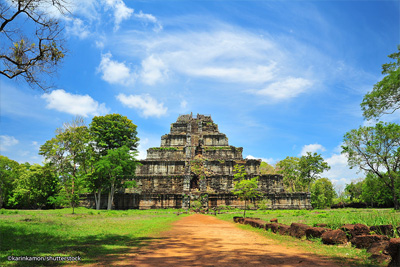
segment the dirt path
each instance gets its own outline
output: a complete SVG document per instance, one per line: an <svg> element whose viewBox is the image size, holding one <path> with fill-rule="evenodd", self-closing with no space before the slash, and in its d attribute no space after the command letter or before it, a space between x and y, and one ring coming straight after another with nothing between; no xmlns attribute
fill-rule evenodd
<svg viewBox="0 0 400 267"><path fill-rule="evenodd" d="M254 232L246 231L238 228L232 223L226 222L210 216L195 214L181 219L173 224L173 228L169 231L165 232L159 240L142 249L138 254L111 262L104 262L104 265L121 266L139 266L143 267L164 266L267 266L318 266L335 267L341 266L328 260L293 248L287 248Z"/></svg>

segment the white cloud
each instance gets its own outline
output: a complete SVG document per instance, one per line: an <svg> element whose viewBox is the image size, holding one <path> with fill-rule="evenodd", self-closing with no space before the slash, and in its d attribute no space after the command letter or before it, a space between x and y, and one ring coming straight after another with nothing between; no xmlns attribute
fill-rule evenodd
<svg viewBox="0 0 400 267"><path fill-rule="evenodd" d="M311 144L303 146L302 150L300 154L301 156L305 156L307 153L308 152L314 153L318 151L326 151L326 150L322 145L318 144Z"/></svg>
<svg viewBox="0 0 400 267"><path fill-rule="evenodd" d="M18 144L19 142L14 136L2 135L0 135L0 151L7 151L8 149L9 148Z"/></svg>
<svg viewBox="0 0 400 267"><path fill-rule="evenodd" d="M88 95L76 95L68 93L63 90L59 89L43 95L40 97L46 100L47 104L46 108L50 109L54 109L58 111L63 112L74 115L78 115L86 117L90 115L98 115L107 113L108 109L106 108L104 103L100 104Z"/></svg>
<svg viewBox="0 0 400 267"><path fill-rule="evenodd" d="M189 103L185 100L182 100L180 104L180 106L182 109L186 109L186 108L188 104Z"/></svg>
<svg viewBox="0 0 400 267"><path fill-rule="evenodd" d="M141 78L144 83L149 85L153 85L159 81L161 81L167 77L167 74L168 70L165 65L163 61L159 58L156 58L153 54L142 61L142 65Z"/></svg>
<svg viewBox="0 0 400 267"><path fill-rule="evenodd" d="M136 109L140 111L142 116L146 117L159 117L166 114L168 109L166 107L165 108L163 103L159 103L153 98L149 95L148 94L142 95L129 95L129 96L122 94L118 94L117 98L122 104L130 108L132 108Z"/></svg>
<svg viewBox="0 0 400 267"><path fill-rule="evenodd" d="M133 84L136 76L136 74L132 72L129 67L127 67L125 63L118 62L111 59L112 56L111 53L107 53L101 55L101 61L98 67L98 71L102 73L102 79L112 84L119 84L127 86Z"/></svg>
<svg viewBox="0 0 400 267"><path fill-rule="evenodd" d="M264 162L269 163L267 164L274 165L277 161L278 163L278 160L271 158L267 158L255 157L251 155L249 155L244 158L249 159L260 159Z"/></svg>
<svg viewBox="0 0 400 267"><path fill-rule="evenodd" d="M304 92L313 85L313 82L309 80L302 78L298 78L288 77L282 81L274 82L268 85L263 89L257 90L250 91L258 95L268 96L273 98L277 100L286 99L295 97Z"/></svg>
<svg viewBox="0 0 400 267"><path fill-rule="evenodd" d="M120 0L105 0L106 7L108 8L112 8L114 11L114 24L115 22L114 31L119 30L119 26L123 20L129 19L134 11L134 10L130 8L125 5L124 1Z"/></svg>
<svg viewBox="0 0 400 267"><path fill-rule="evenodd" d="M153 30L156 32L162 31L163 27L159 21L158 21L156 17L150 14L146 14L141 11L137 14L134 14L135 17L145 21L148 21L156 25L154 26Z"/></svg>
<svg viewBox="0 0 400 267"><path fill-rule="evenodd" d="M84 24L84 23L81 19L77 18L73 18L75 19L72 19L70 24L68 25L67 26L66 30L70 35L74 35L81 39L84 39L88 37L90 33L88 26Z"/></svg>
<svg viewBox="0 0 400 267"><path fill-rule="evenodd" d="M359 173L358 174L357 169L350 169L347 162L347 156L344 154L333 154L333 155L325 160L331 168L330 170L326 171L322 174L322 177L326 177L332 180L332 182L338 183L341 184L347 184L351 182L351 180L353 180L359 177L363 177L364 175L363 173Z"/></svg>

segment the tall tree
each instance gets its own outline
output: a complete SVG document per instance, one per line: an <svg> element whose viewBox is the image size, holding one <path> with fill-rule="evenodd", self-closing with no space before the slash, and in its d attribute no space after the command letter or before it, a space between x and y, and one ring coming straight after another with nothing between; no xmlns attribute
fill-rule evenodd
<svg viewBox="0 0 400 267"><path fill-rule="evenodd" d="M258 190L258 181L259 177L257 176L252 178L248 177L247 178L247 173L245 172L244 167L243 165L235 165L234 170L235 174L234 175L234 183L233 194L237 195L240 200L244 200L245 204L244 211L244 218L246 211L247 207L247 203L249 200L258 196L261 194Z"/></svg>
<svg viewBox="0 0 400 267"><path fill-rule="evenodd" d="M400 125L393 123L385 123L379 122L375 127L371 126L365 126L358 129L354 129L344 135L344 139L343 152L348 156L348 162L351 167L357 167L361 170L372 173L378 176L383 183L391 190L395 209L400 209L396 188L396 184L400 178Z"/></svg>
<svg viewBox="0 0 400 267"><path fill-rule="evenodd" d="M274 167L266 162L262 161L259 168L260 168L260 172L262 175L267 174L275 174L276 172Z"/></svg>
<svg viewBox="0 0 400 267"><path fill-rule="evenodd" d="M400 109L400 44L398 47L398 52L391 54L387 56L395 61L393 62L382 65L382 74L385 75L382 80L375 84L372 91L365 95L361 104L361 107L363 111L363 116L367 119L378 118L384 114L392 113L398 109Z"/></svg>
<svg viewBox="0 0 400 267"><path fill-rule="evenodd" d="M14 181L20 176L23 169L18 162L12 160L5 156L0 155L0 208L4 207L2 205L7 206L8 201L10 198L15 185Z"/></svg>
<svg viewBox="0 0 400 267"><path fill-rule="evenodd" d="M94 174L107 184L109 187L107 210L112 210L112 205L115 192L117 188L122 187L122 183L126 180L132 180L134 176L136 167L138 163L134 157L137 154L130 152L128 147L122 146L123 147L112 149L107 151L107 155L100 158L100 160L95 163L95 168L96 170Z"/></svg>
<svg viewBox="0 0 400 267"><path fill-rule="evenodd" d="M321 209L330 207L333 203L333 200L336 195L332 182L329 179L325 178L321 178L319 179L318 179L312 184L311 189L311 203L314 208L316 208Z"/></svg>
<svg viewBox="0 0 400 267"><path fill-rule="evenodd" d="M330 169L329 165L325 162L321 155L316 153L307 152L306 155L302 156L299 161L300 178L303 184L307 185L308 191L309 193L310 191L310 186L312 182L321 177L319 175L325 171Z"/></svg>
<svg viewBox="0 0 400 267"><path fill-rule="evenodd" d="M283 175L283 181L285 188L289 190L291 192L295 192L302 191L302 185L300 181L300 175L299 158L297 157L291 157L287 156L284 160L279 161L276 166L277 170L278 173Z"/></svg>
<svg viewBox="0 0 400 267"><path fill-rule="evenodd" d="M46 141L44 145L41 146L39 154L44 156L49 162L53 163L59 175L62 179L62 184L69 200L74 214L74 209L79 200L76 186L76 182L81 180L83 171L86 165L87 157L87 152L89 140L89 133L88 129L85 125L83 118L78 117L71 122L64 123L63 127L56 130L56 136L50 140Z"/></svg>
<svg viewBox="0 0 400 267"><path fill-rule="evenodd" d="M115 157L119 155L121 158L121 164L125 161L126 170L132 169L131 178L134 176L134 166L127 163L129 160L137 164L132 155L136 154L139 139L137 136L136 125L125 116L118 114L106 114L108 115L94 117L90 125L90 134L94 151L99 155L99 161L96 165L96 172L100 175L92 175L91 179L98 179L98 181L92 180L92 184L97 185L96 192L100 197L103 184L107 184L109 188L109 195L107 207L111 210L115 189L120 185L119 181L123 176L127 176L125 169L116 169L114 165L116 161ZM107 170L107 173L98 172L103 169L103 170ZM103 181L106 177L107 181Z"/></svg>
<svg viewBox="0 0 400 267"><path fill-rule="evenodd" d="M63 58L66 52L62 35L62 27L59 20L49 12L53 7L62 14L66 14L68 11L66 7L66 1L62 0L10 0L0 2L0 38L2 42L0 49L0 74L10 79L22 77L31 87L38 87L45 90L49 87L46 76L51 77L56 71L57 67Z"/></svg>

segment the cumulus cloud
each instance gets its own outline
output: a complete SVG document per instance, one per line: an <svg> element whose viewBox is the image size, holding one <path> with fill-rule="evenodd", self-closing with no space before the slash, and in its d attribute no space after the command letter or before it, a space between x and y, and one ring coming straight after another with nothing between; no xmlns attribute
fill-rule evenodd
<svg viewBox="0 0 400 267"><path fill-rule="evenodd" d="M153 85L159 81L161 81L167 77L167 74L168 70L165 64L161 59L156 57L153 54L142 61L142 65L141 78L144 83L149 85Z"/></svg>
<svg viewBox="0 0 400 267"><path fill-rule="evenodd" d="M325 147L319 144L311 144L303 146L302 150L300 154L301 156L305 156L307 153L308 152L314 153L320 151L326 151Z"/></svg>
<svg viewBox="0 0 400 267"><path fill-rule="evenodd" d="M6 151L11 147L16 145L20 142L13 136L3 135L0 135L0 151Z"/></svg>
<svg viewBox="0 0 400 267"><path fill-rule="evenodd" d="M133 84L136 76L125 63L116 61L111 59L112 56L110 52L105 54L102 54L100 63L97 70L102 73L102 79L112 84L119 84L127 86Z"/></svg>
<svg viewBox="0 0 400 267"><path fill-rule="evenodd" d="M347 156L344 154L333 154L333 155L325 160L331 168L330 170L326 171L322 174L322 177L326 177L332 180L332 182L339 184L347 184L351 182L351 180L353 180L359 177L363 177L365 175L362 173L358 173L358 169L350 169L347 162Z"/></svg>
<svg viewBox="0 0 400 267"><path fill-rule="evenodd" d="M104 114L108 112L108 109L106 108L104 103L100 104L88 95L77 95L65 92L62 88L43 95L40 97L46 100L47 104L46 108L50 109L54 109L58 111L63 112L74 115L78 115L86 117L90 115L95 115L93 116Z"/></svg>
<svg viewBox="0 0 400 267"><path fill-rule="evenodd" d="M139 110L142 116L146 117L159 117L166 114L168 109L166 107L165 108L163 103L158 103L156 99L152 98L151 96L147 94L143 95L132 95L118 94L117 99L125 106Z"/></svg>
<svg viewBox="0 0 400 267"><path fill-rule="evenodd" d="M90 33L88 26L84 24L84 23L81 19L77 18L73 18L67 26L66 29L68 34L77 36L80 39L84 39L88 37Z"/></svg>
<svg viewBox="0 0 400 267"><path fill-rule="evenodd" d="M124 1L120 0L105 0L106 7L110 8L114 10L114 21L115 25L114 27L114 31L118 30L120 25L123 20L129 19L134 11L135 10L130 8L125 5Z"/></svg>

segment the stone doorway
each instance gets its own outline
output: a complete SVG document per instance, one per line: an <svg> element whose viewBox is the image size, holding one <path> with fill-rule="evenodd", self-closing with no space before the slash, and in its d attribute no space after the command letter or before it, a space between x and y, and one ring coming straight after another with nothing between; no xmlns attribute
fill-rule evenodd
<svg viewBox="0 0 400 267"><path fill-rule="evenodd" d="M199 177L196 175L194 175L190 182L190 190L199 190Z"/></svg>

